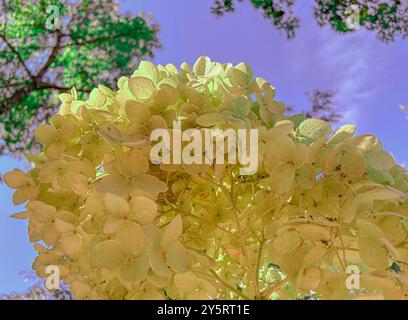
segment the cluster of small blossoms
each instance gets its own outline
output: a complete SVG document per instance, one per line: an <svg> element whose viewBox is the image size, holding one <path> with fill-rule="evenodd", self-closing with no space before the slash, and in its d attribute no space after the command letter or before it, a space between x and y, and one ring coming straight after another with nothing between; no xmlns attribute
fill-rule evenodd
<svg viewBox="0 0 408 320"><path fill-rule="evenodd" d="M161 66L143 60L132 76L120 78L116 92L104 86L93 89L87 101L79 100L75 91L60 95L61 109L49 122L35 129L35 137L43 146L42 152L26 156L33 165L27 172L14 170L4 175L5 183L16 190L12 199L15 205L25 203L26 211L14 214L14 218L27 219L29 238L38 254L32 266L39 276L45 278L47 265L58 265L61 278L77 299L297 299L311 294L320 299L344 299L365 298L406 299L408 291L408 174L372 135L354 135L354 125L343 125L333 133L330 124L320 119L307 119L302 115L286 116L284 104L276 100L274 87L264 79L255 76L244 62L236 65L213 62L207 57L200 57L192 68L184 62L178 70L174 65ZM149 157L151 148L150 133L157 128L171 130L175 120L181 121L183 128L257 129L259 133L259 165L256 174L244 176L239 174L239 164L154 164ZM347 283L349 265L359 268L358 286L350 287Z"/></svg>

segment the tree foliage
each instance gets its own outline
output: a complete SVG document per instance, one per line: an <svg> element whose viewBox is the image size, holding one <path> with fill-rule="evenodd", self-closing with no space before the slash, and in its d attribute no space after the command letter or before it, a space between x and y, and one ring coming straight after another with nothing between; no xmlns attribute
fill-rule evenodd
<svg viewBox="0 0 408 320"><path fill-rule="evenodd" d="M333 132L328 122L299 115L287 116L283 102L275 100L275 88L264 78L254 78L251 68L243 63L235 65L213 62L207 57L200 57L193 66L183 63L181 67L156 65L144 60L130 77L120 77L116 91L101 85L91 91L89 99L81 100L75 92L60 95L61 109L48 123L35 129L35 137L43 146L42 152L27 156L35 165L30 171L14 170L4 175L4 182L14 190L13 203L25 203L26 210L12 215L18 219L29 219L29 237L38 254L32 266L39 276L45 278L47 265L58 266L63 280L77 299L277 299L317 298L326 299L379 298L388 299L406 299L408 286L408 175L373 135L355 135L355 125L344 125ZM212 128L215 135L221 135L220 129L257 129L259 134L258 147L259 167L254 175L240 175L239 164L165 164L152 161L150 155L153 144L149 138L152 130L161 128L171 133L179 130L172 126L176 118L182 122L182 130ZM361 286L351 288L347 283L349 265L358 268ZM177 149L165 150L176 156Z"/></svg>
<svg viewBox="0 0 408 320"><path fill-rule="evenodd" d="M57 289L51 292L40 285L34 285L28 289L24 292L15 292L8 294L4 294L0 295L0 300L72 300L73 298L71 294L67 288Z"/></svg>
<svg viewBox="0 0 408 320"><path fill-rule="evenodd" d="M334 100L335 96L335 92L331 90L325 90L327 91L317 89L308 94L311 105L310 109L304 112L307 118L319 118L326 121L333 123L338 122L342 117L338 111Z"/></svg>
<svg viewBox="0 0 408 320"><path fill-rule="evenodd" d="M321 119L330 123L334 124L338 122L342 119L342 115L339 110L339 106L337 106L336 97L336 92L332 90L326 90L316 89L311 92L306 92L310 105L307 109L303 109L302 112L306 118L314 118ZM290 105L286 105L286 110L288 114L295 114L296 110L295 106Z"/></svg>
<svg viewBox="0 0 408 320"><path fill-rule="evenodd" d="M347 18L352 15L351 6L355 5L359 12L359 26L368 30L376 31L378 39L384 42L394 41L396 37L406 38L408 35L408 2L405 0L393 0L389 1L373 0L364 1L360 0L347 0L343 1L333 0L316 0L313 8L313 12L317 22L321 26L329 25L333 30L339 33L346 33L355 32L355 29L349 27L346 22ZM285 31L288 38L295 38L296 31L300 26L300 19L295 15L292 10L295 0L250 0L250 2L255 9L260 11L265 18L270 19L277 29ZM211 10L216 16L221 16L226 13L234 11L238 2L243 2L243 0L216 0Z"/></svg>
<svg viewBox="0 0 408 320"><path fill-rule="evenodd" d="M97 83L112 85L117 82L120 72L130 73L141 57L153 56L152 50L158 46L157 32L158 28L156 24L152 24L149 19L141 15L135 17L118 13L118 3L113 0L80 1L58 0L3 0L0 4L0 131L2 139L0 153L10 153L21 152L35 147L32 134L32 127L53 115L57 104L56 94L75 88L79 95L90 90Z"/></svg>
<svg viewBox="0 0 408 320"><path fill-rule="evenodd" d="M66 286L60 286L60 288L52 290L53 291L48 290L44 287L44 283L42 283L42 279L40 279L35 275L34 271L30 270L31 271L23 271L19 272L19 275L24 277L24 282L30 283L30 287L23 292L14 292L6 294L0 294L0 300L72 300L73 298L71 294Z"/></svg>
<svg viewBox="0 0 408 320"><path fill-rule="evenodd" d="M294 16L292 10L291 10L295 0L281 0L277 1L271 0L252 0L250 1L254 8L261 11L263 16L267 19L270 19L276 28L280 30L284 30L288 38L294 38L296 29L300 26L300 21L298 17ZM243 2L243 0L216 0L212 8L211 7L211 12L218 16L221 16L228 12L232 12L235 10L235 6L236 2Z"/></svg>

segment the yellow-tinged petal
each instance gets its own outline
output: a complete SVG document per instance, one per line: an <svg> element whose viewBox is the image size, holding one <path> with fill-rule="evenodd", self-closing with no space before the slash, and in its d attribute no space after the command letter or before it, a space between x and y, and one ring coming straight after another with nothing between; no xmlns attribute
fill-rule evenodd
<svg viewBox="0 0 408 320"><path fill-rule="evenodd" d="M24 211L22 212L15 213L11 215L9 216L16 219L26 219L30 217L30 211Z"/></svg>
<svg viewBox="0 0 408 320"><path fill-rule="evenodd" d="M330 229L318 225L312 224L304 224L296 227L296 230L299 231L299 232L303 239L313 241L327 241L331 238Z"/></svg>
<svg viewBox="0 0 408 320"><path fill-rule="evenodd" d="M130 206L131 216L136 219L137 222L141 224L148 224L153 222L157 215L158 206L154 201L146 197L138 196L133 198L130 202Z"/></svg>
<svg viewBox="0 0 408 320"><path fill-rule="evenodd" d="M319 268L315 267L311 267L303 269L299 273L297 279L297 286L301 289L307 291L316 289L319 285L321 277L321 273Z"/></svg>
<svg viewBox="0 0 408 320"><path fill-rule="evenodd" d="M156 177L152 175L147 174L143 174L140 178L135 181L134 186L135 188L139 188L140 190L152 193L159 193L166 192L168 188L166 184Z"/></svg>
<svg viewBox="0 0 408 320"><path fill-rule="evenodd" d="M341 215L343 219L347 224L354 220L359 206L363 204L371 206L374 200L389 200L401 198L402 194L398 190L384 187L385 188L378 188L359 194L355 197L346 202L341 209Z"/></svg>
<svg viewBox="0 0 408 320"><path fill-rule="evenodd" d="M45 153L48 159L53 160L58 159L60 155L64 150L65 148L65 144L62 142L57 142L52 144L46 148Z"/></svg>
<svg viewBox="0 0 408 320"><path fill-rule="evenodd" d="M351 124L347 124L338 128L336 131L329 140L328 143L328 145L335 145L342 142L343 141L347 138L352 137L356 129L356 126Z"/></svg>
<svg viewBox="0 0 408 320"><path fill-rule="evenodd" d="M210 67L211 63L211 62L210 58L205 56L200 56L202 57L198 58L193 67L193 70L195 74L199 75L203 75L207 73Z"/></svg>
<svg viewBox="0 0 408 320"><path fill-rule="evenodd" d="M272 245L273 249L274 249L280 253L285 254L290 253L294 251L298 248L301 243L302 240L299 234L296 230L289 229L289 230L281 234L273 241Z"/></svg>
<svg viewBox="0 0 408 320"><path fill-rule="evenodd" d="M56 229L54 225L55 224L45 224L41 229L42 238L45 244L50 245L57 244L55 243L59 240L60 234Z"/></svg>
<svg viewBox="0 0 408 320"><path fill-rule="evenodd" d="M303 262L303 266L306 267L312 266L320 262L327 252L327 250L323 244L321 243L317 243L315 247L308 252L304 257Z"/></svg>
<svg viewBox="0 0 408 320"><path fill-rule="evenodd" d="M75 229L74 225L62 219L56 218L54 224L56 228L59 233L66 233L73 232Z"/></svg>
<svg viewBox="0 0 408 320"><path fill-rule="evenodd" d="M156 89L156 86L153 81L148 78L138 76L136 77L132 77L128 79L128 86L130 91L136 99L143 100L150 98Z"/></svg>
<svg viewBox="0 0 408 320"><path fill-rule="evenodd" d="M125 109L126 115L129 120L134 121L140 121L140 119L148 119L151 115L151 113L148 107L144 104L136 101L129 100L126 102Z"/></svg>
<svg viewBox="0 0 408 320"><path fill-rule="evenodd" d="M38 142L42 144L47 146L53 143L57 140L58 136L58 131L54 126L47 124L43 125L42 125L35 129L34 134L35 137Z"/></svg>
<svg viewBox="0 0 408 320"><path fill-rule="evenodd" d="M138 69L135 73L135 75L139 75L150 79L155 83L159 80L159 72L157 69L157 68L152 62L143 60L144 61L141 61L138 67Z"/></svg>
<svg viewBox="0 0 408 320"><path fill-rule="evenodd" d="M26 206L27 209L32 212L32 217L37 221L41 223L46 223L50 222L55 218L57 211L55 207L44 203L39 201L30 201Z"/></svg>
<svg viewBox="0 0 408 320"><path fill-rule="evenodd" d="M90 257L91 265L94 267L110 269L114 269L122 265L126 258L127 252L125 248L120 241L116 240L107 240L102 242L101 242L94 247L91 253Z"/></svg>
<svg viewBox="0 0 408 320"><path fill-rule="evenodd" d="M383 243L378 239L370 237L359 237L358 244L358 249L362 260L369 266L379 270L385 270L389 265L388 253Z"/></svg>
<svg viewBox="0 0 408 320"><path fill-rule="evenodd" d="M183 293L187 293L192 292L198 288L199 286L199 279L193 272L189 271L184 273L179 273L174 276L174 281L177 288L179 290Z"/></svg>
<svg viewBox="0 0 408 320"><path fill-rule="evenodd" d="M127 250L131 254L136 255L141 252L144 247L145 242L145 238L143 230L140 225L134 222L128 221L123 221L119 226L117 230L115 235L115 239L119 240L122 244Z"/></svg>
<svg viewBox="0 0 408 320"><path fill-rule="evenodd" d="M111 234L117 231L121 223L124 222L123 218L117 215L110 215L106 220L103 228L103 232L106 234Z"/></svg>
<svg viewBox="0 0 408 320"><path fill-rule="evenodd" d="M148 162L142 151L134 149L124 154L119 160L117 166L119 173L127 177L139 176L147 172L149 168Z"/></svg>
<svg viewBox="0 0 408 320"><path fill-rule="evenodd" d="M196 123L201 126L205 127L209 127L214 126L221 123L225 121L219 113L206 113L196 118Z"/></svg>
<svg viewBox="0 0 408 320"><path fill-rule="evenodd" d="M11 188L16 189L29 184L33 180L26 173L19 169L13 169L12 171L8 172L3 175L3 181Z"/></svg>
<svg viewBox="0 0 408 320"><path fill-rule="evenodd" d="M79 252L82 247L83 243L82 237L76 233L72 233L65 236L61 239L61 245L64 252L65 253L70 256L74 255Z"/></svg>
<svg viewBox="0 0 408 320"><path fill-rule="evenodd" d="M35 198L36 197L30 197L24 189L25 188L20 188L14 192L12 196L12 200L14 205L17 205L23 203L28 200ZM32 190L34 190L33 188Z"/></svg>
<svg viewBox="0 0 408 320"><path fill-rule="evenodd" d="M169 283L171 278L170 275L166 276L157 275L156 273L152 272L148 272L147 279L152 285L158 288L162 288L166 287Z"/></svg>
<svg viewBox="0 0 408 320"><path fill-rule="evenodd" d="M342 159L341 164L341 171L348 177L360 177L364 174L366 167L365 169L365 164L363 156L359 153L355 152L347 152Z"/></svg>
<svg viewBox="0 0 408 320"><path fill-rule="evenodd" d="M91 290L90 286L85 282L83 281L76 280L72 282L70 286L70 290L75 298L79 300L87 298Z"/></svg>
<svg viewBox="0 0 408 320"><path fill-rule="evenodd" d="M273 168L270 172L269 178L264 179L260 182L265 189L276 193L282 195L286 194L291 188L293 184L295 177L295 166L290 163L281 163Z"/></svg>
<svg viewBox="0 0 408 320"><path fill-rule="evenodd" d="M192 263L192 259L191 255L180 243L176 242L172 244L166 249L166 256L168 265L172 268L175 272L180 273L188 271L190 268Z"/></svg>
<svg viewBox="0 0 408 320"><path fill-rule="evenodd" d="M383 150L370 150L365 153L365 157L368 165L375 169L380 170L388 170L392 168L394 166L395 162L394 158L387 152Z"/></svg>
<svg viewBox="0 0 408 320"><path fill-rule="evenodd" d="M117 195L109 193L106 193L104 197L104 202L106 209L109 213L120 215L123 215L128 213L130 209L129 210L129 205L127 201L121 197Z"/></svg>
<svg viewBox="0 0 408 320"><path fill-rule="evenodd" d="M177 215L165 228L161 239L161 246L164 247L168 246L173 243L177 241L178 238L181 234L183 229L183 225L181 216Z"/></svg>
<svg viewBox="0 0 408 320"><path fill-rule="evenodd" d="M155 250L159 250L160 246L161 236L161 231L159 228L152 224L147 224L149 225L145 225L142 227L147 240L152 248Z"/></svg>
<svg viewBox="0 0 408 320"><path fill-rule="evenodd" d="M321 138L327 138L329 135L331 131L331 127L329 123L323 120L319 119L306 119L299 125L298 129L301 135L302 136L306 138L311 142L315 141Z"/></svg>
<svg viewBox="0 0 408 320"><path fill-rule="evenodd" d="M171 273L168 267L165 259L160 251L150 250L149 253L149 264L152 270L158 275L162 276L167 277L171 275Z"/></svg>
<svg viewBox="0 0 408 320"><path fill-rule="evenodd" d="M129 283L131 283L143 280L146 278L149 267L149 264L147 256L140 256L142 257L137 257L133 258L131 262L125 265L120 272L119 278L123 281Z"/></svg>

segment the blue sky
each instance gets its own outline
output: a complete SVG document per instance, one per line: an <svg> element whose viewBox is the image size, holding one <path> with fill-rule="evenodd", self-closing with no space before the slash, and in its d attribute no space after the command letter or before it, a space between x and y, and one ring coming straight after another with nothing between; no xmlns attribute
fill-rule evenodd
<svg viewBox="0 0 408 320"><path fill-rule="evenodd" d="M298 0L294 10L301 17L301 26L295 39L289 41L246 2L238 5L235 13L216 18L210 14L211 0L174 0L170 1L156 0L121 1L123 11L152 13L155 22L160 24L161 30L159 35L163 48L157 51L154 61L163 64L172 63L178 65L185 61L192 64L201 55L207 55L216 61L237 63L243 61L252 67L256 75L266 78L277 88L279 99L301 110L309 107L305 92L315 89L334 89L337 93L336 102L344 116L343 122L352 122L358 125L358 133L372 133L379 137L386 149L392 153L400 164L408 163L408 121L398 106L402 104L408 105L408 40L400 40L387 45L375 40L375 34L361 30L351 35L338 35L328 28L320 28L312 17L311 0ZM0 293L23 290L27 285L17 272L30 269L34 254L32 247L28 242L26 223L7 217L12 213L22 209L14 207L11 202L11 191L4 185L0 185ZM24 162L2 157L0 161L0 173L6 172L15 167L24 168Z"/></svg>

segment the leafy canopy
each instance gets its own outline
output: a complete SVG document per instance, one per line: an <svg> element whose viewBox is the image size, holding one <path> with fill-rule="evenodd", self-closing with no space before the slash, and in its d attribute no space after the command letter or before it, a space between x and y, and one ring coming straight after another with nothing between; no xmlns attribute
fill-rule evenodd
<svg viewBox="0 0 408 320"><path fill-rule="evenodd" d="M76 299L210 299L296 299L311 296L323 299L381 298L386 299L406 299L408 283L408 224L408 172L396 164L393 158L373 135L355 135L355 125L344 125L333 132L330 123L320 119L305 119L304 115L286 116L284 104L275 98L275 88L265 79L254 76L249 66L243 63L235 65L213 62L207 57L200 57L193 66L183 63L179 69L171 64L164 66L143 61L132 75L119 78L117 91L101 85L91 91L89 99L81 100L75 92L62 94L60 112L35 130L35 138L43 147L41 152L27 156L34 166L26 172L14 170L4 175L4 182L14 190L13 203L25 203L26 210L12 216L18 219L28 219L28 235L38 254L33 264L36 273L44 278L47 265L59 265L62 277ZM173 165L153 164L149 159L151 144L148 137L155 128L171 130L175 119L182 121L183 129L208 127L225 128L227 122L217 121L228 114L229 127L259 129L259 167L256 175L239 176L239 165ZM349 265L359 268L361 280L359 288L346 287ZM246 100L248 108L235 108Z"/></svg>
<svg viewBox="0 0 408 320"><path fill-rule="evenodd" d="M2 144L0 148L0 153L15 153L36 148L32 135L32 128L47 119L54 113L57 106L57 93L66 92L75 87L79 95L90 90L96 84L114 85L122 72L129 73L135 68L140 58L152 56L152 50L158 46L157 32L159 28L142 15L134 17L126 14L120 14L117 0L87 0L83 1L57 0L5 0L0 3L0 120Z"/></svg>
<svg viewBox="0 0 408 320"><path fill-rule="evenodd" d="M330 26L335 32L342 33L348 33L357 31L347 26L347 19L352 16L355 11L351 9L353 5L357 8L359 13L358 26L377 33L377 38L383 42L389 42L394 41L396 37L406 38L408 35L408 2L405 0L393 0L389 1L373 0L345 0L341 1L335 0L314 0L313 13L317 23L321 26ZM293 12L293 7L296 2L295 0L250 0L250 2L255 9L260 11L265 18L270 20L277 29L285 32L288 38L292 38L296 36L296 31L301 25L301 21ZM214 4L211 9L212 13L218 16L222 16L226 13L234 11L238 2L243 2L243 0L214 0Z"/></svg>

